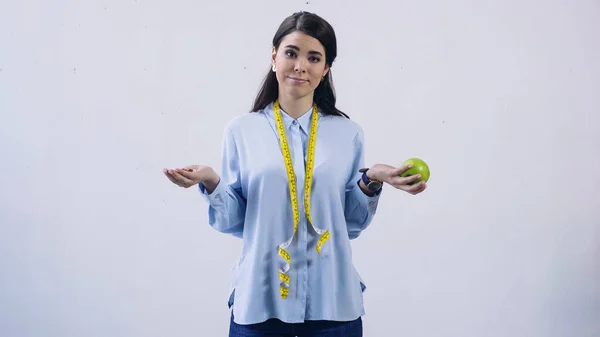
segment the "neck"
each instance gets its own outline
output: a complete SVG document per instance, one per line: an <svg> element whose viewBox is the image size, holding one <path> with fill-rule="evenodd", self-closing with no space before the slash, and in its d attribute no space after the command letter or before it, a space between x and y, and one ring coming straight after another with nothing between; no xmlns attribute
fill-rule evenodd
<svg viewBox="0 0 600 337"><path fill-rule="evenodd" d="M313 95L308 95L304 97L298 98L294 98L280 93L278 98L279 104L281 108L286 114L295 119L299 118L307 112L313 105Z"/></svg>

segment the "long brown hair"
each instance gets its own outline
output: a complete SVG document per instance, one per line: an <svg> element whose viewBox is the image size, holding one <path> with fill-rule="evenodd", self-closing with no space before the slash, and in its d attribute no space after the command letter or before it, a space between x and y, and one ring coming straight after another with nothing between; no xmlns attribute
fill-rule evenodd
<svg viewBox="0 0 600 337"><path fill-rule="evenodd" d="M348 118L350 117L336 108L336 98L331 71L331 67L337 55L337 41L333 27L325 20L315 14L303 11L295 13L285 19L281 24L274 36L272 43L276 50L278 49L282 39L287 35L295 31L300 31L316 39L324 46L326 63L330 68L325 77L316 88L314 94L314 102L324 115L336 115ZM276 74L269 68L268 72L256 97L253 105L252 112L259 111L277 99L279 94L279 88Z"/></svg>

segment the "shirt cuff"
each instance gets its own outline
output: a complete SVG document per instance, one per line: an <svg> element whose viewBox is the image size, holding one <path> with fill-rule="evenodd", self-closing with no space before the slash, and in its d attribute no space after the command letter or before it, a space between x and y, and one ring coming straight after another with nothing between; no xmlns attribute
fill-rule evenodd
<svg viewBox="0 0 600 337"><path fill-rule="evenodd" d="M224 203L223 198L222 196L225 191L225 187L221 180L212 192L213 193L208 193L207 189L206 188L202 183L198 183L198 187L199 191L204 198L213 206L220 205Z"/></svg>

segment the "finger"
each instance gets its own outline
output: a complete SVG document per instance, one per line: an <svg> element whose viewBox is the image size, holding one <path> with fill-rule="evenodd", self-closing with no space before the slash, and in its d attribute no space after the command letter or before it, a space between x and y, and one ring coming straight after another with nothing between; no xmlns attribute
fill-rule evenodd
<svg viewBox="0 0 600 337"><path fill-rule="evenodd" d="M177 170L173 170L171 173L175 179L176 179L181 182L187 187L194 185L195 183L194 181L186 177L179 173L181 171ZM186 172L186 174L190 174L188 173Z"/></svg>
<svg viewBox="0 0 600 337"><path fill-rule="evenodd" d="M411 186L407 188L407 192L410 193L414 195L418 194L422 192L426 189L427 186L425 182L423 181L420 182Z"/></svg>
<svg viewBox="0 0 600 337"><path fill-rule="evenodd" d="M176 169L179 171L194 172L196 171L196 169L195 165L190 165L186 166L182 167L184 168L180 168Z"/></svg>
<svg viewBox="0 0 600 337"><path fill-rule="evenodd" d="M415 175L408 176L406 177L396 176L392 178L392 185L396 187L397 188L401 187L399 186L409 185L421 178L421 174L417 174Z"/></svg>
<svg viewBox="0 0 600 337"><path fill-rule="evenodd" d="M199 167L199 165L189 165L182 168L185 170L191 172L197 171L197 170Z"/></svg>
<svg viewBox="0 0 600 337"><path fill-rule="evenodd" d="M176 173L187 179L192 181L197 180L195 175L197 174L193 168L184 168L182 169L176 169Z"/></svg>
<svg viewBox="0 0 600 337"><path fill-rule="evenodd" d="M164 173L171 182L181 187L183 187L181 182L176 179L170 172L170 170L166 169L163 170Z"/></svg>
<svg viewBox="0 0 600 337"><path fill-rule="evenodd" d="M182 186L186 183L184 179L182 179L181 175L177 175L176 173L176 169L164 169L163 171L166 176L174 183L178 185Z"/></svg>
<svg viewBox="0 0 600 337"><path fill-rule="evenodd" d="M392 173L392 174L397 176L401 175L413 166L409 164L406 164L394 169Z"/></svg>

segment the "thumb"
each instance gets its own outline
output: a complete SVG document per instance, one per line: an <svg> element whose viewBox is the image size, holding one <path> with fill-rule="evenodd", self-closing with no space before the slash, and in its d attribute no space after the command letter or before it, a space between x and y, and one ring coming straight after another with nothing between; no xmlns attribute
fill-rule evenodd
<svg viewBox="0 0 600 337"><path fill-rule="evenodd" d="M195 181L199 179L198 175L199 175L196 165L190 165L176 170L182 175L182 176L193 181Z"/></svg>
<svg viewBox="0 0 600 337"><path fill-rule="evenodd" d="M197 171L198 165L187 165L189 166L184 166L183 169L184 170L188 172L193 172Z"/></svg>

